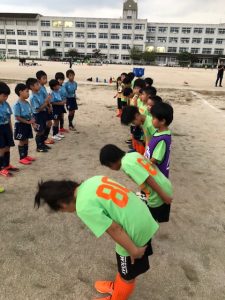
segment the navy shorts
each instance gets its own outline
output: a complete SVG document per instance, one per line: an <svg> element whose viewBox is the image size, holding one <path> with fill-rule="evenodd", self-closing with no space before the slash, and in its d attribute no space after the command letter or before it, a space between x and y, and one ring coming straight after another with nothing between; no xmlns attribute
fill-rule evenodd
<svg viewBox="0 0 225 300"><path fill-rule="evenodd" d="M65 106L63 106L63 113L67 113Z"/></svg>
<svg viewBox="0 0 225 300"><path fill-rule="evenodd" d="M59 120L61 117L64 111L64 106L60 105L53 105L53 120Z"/></svg>
<svg viewBox="0 0 225 300"><path fill-rule="evenodd" d="M12 147L15 146L13 138L13 134L11 128L9 124L2 124L4 125L0 125L0 148Z"/></svg>
<svg viewBox="0 0 225 300"><path fill-rule="evenodd" d="M118 271L122 278L127 281L135 279L138 276L144 273L150 269L149 258L153 253L153 252L151 244L151 240L147 243L147 247L145 253L143 257L139 259L135 259L134 264L131 263L131 257L129 256L122 256L117 253L116 254L117 259Z"/></svg>
<svg viewBox="0 0 225 300"><path fill-rule="evenodd" d="M14 139L17 140L22 141L33 138L33 135L32 128L31 124L19 123L18 121L16 124L15 122L14 135Z"/></svg>
<svg viewBox="0 0 225 300"><path fill-rule="evenodd" d="M67 98L67 101L66 106L68 111L78 110L78 107L77 102L75 97L71 98Z"/></svg>
<svg viewBox="0 0 225 300"><path fill-rule="evenodd" d="M33 115L35 120L36 125L35 130L37 132L43 132L45 130L46 126L47 117L47 113L46 111L42 111Z"/></svg>
<svg viewBox="0 0 225 300"><path fill-rule="evenodd" d="M46 112L46 121L54 120L53 119L53 113L51 112L50 114L47 110Z"/></svg>

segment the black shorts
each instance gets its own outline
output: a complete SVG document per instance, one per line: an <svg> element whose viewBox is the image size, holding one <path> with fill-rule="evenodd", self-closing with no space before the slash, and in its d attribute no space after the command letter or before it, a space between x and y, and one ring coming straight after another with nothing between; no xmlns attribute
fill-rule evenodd
<svg viewBox="0 0 225 300"><path fill-rule="evenodd" d="M10 124L2 124L4 125L0 125L0 148L12 147L15 146L13 138L13 134L11 129Z"/></svg>
<svg viewBox="0 0 225 300"><path fill-rule="evenodd" d="M171 207L172 206L165 203L160 206L155 208L153 208L148 206L149 209L153 217L156 221L160 223L167 222L169 221L170 213L170 209Z"/></svg>
<svg viewBox="0 0 225 300"><path fill-rule="evenodd" d="M122 109L122 103L120 102L122 102L121 99L122 98L117 98L117 107L118 109Z"/></svg>
<svg viewBox="0 0 225 300"><path fill-rule="evenodd" d="M47 113L46 111L42 111L33 115L35 120L36 125L35 130L37 132L43 132L46 128L47 117Z"/></svg>
<svg viewBox="0 0 225 300"><path fill-rule="evenodd" d="M67 113L67 112L65 108L65 106L63 106L63 113Z"/></svg>
<svg viewBox="0 0 225 300"><path fill-rule="evenodd" d="M46 121L49 121L53 120L53 114L51 111L50 114L47 110L46 112Z"/></svg>
<svg viewBox="0 0 225 300"><path fill-rule="evenodd" d="M71 97L73 98L67 98L67 101L66 106L68 111L71 111L78 110L78 107L77 102L75 97Z"/></svg>
<svg viewBox="0 0 225 300"><path fill-rule="evenodd" d="M134 264L131 264L131 260L130 256L122 256L116 253L118 269L118 271L121 276L124 280L132 280L136 278L138 276L144 273L150 269L149 258L149 256L153 254L153 252L151 244L151 239L147 244L147 248L145 253L143 257L139 259L135 259L135 260Z"/></svg>
<svg viewBox="0 0 225 300"><path fill-rule="evenodd" d="M16 124L15 122L14 133L14 139L17 140L22 141L33 138L33 135L32 128L31 124L19 123L18 121Z"/></svg>
<svg viewBox="0 0 225 300"><path fill-rule="evenodd" d="M121 107L122 109L127 106L127 102L123 101L121 101Z"/></svg>
<svg viewBox="0 0 225 300"><path fill-rule="evenodd" d="M64 106L60 105L53 105L53 120L60 120L61 117L64 111Z"/></svg>

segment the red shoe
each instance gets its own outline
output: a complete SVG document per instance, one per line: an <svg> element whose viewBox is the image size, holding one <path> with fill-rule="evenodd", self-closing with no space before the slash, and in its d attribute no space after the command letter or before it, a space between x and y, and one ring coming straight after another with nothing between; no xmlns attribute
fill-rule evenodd
<svg viewBox="0 0 225 300"><path fill-rule="evenodd" d="M48 139L44 142L46 145L50 144L54 144L55 143L53 139L50 138Z"/></svg>
<svg viewBox="0 0 225 300"><path fill-rule="evenodd" d="M32 161L30 162L35 161L36 161L36 158L29 156L28 156L24 158L28 161Z"/></svg>
<svg viewBox="0 0 225 300"><path fill-rule="evenodd" d="M10 165L5 168L5 169L9 171L19 172L19 169L11 165Z"/></svg>
<svg viewBox="0 0 225 300"><path fill-rule="evenodd" d="M60 131L58 132L65 133L69 133L69 130L64 128L62 128L58 130Z"/></svg>
<svg viewBox="0 0 225 300"><path fill-rule="evenodd" d="M95 284L95 288L99 293L106 294L111 294L111 295L113 294L114 286L114 282L110 281L96 281Z"/></svg>
<svg viewBox="0 0 225 300"><path fill-rule="evenodd" d="M95 298L92 300L111 300L113 298L110 296L106 296L108 297L99 298Z"/></svg>
<svg viewBox="0 0 225 300"><path fill-rule="evenodd" d="M4 169L3 168L0 172L0 176L1 175L5 177L12 177L13 176L8 170Z"/></svg>
<svg viewBox="0 0 225 300"><path fill-rule="evenodd" d="M22 159L18 161L21 162L19 163L26 165L30 165L31 163L31 161L30 161L25 158Z"/></svg>

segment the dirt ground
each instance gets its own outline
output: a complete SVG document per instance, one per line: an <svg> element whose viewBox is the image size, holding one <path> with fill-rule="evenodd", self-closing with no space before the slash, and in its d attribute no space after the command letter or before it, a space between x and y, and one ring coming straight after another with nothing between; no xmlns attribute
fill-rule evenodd
<svg viewBox="0 0 225 300"><path fill-rule="evenodd" d="M37 156L37 161L30 166L20 166L20 172L10 179L0 178L0 185L4 185L6 193L0 195L1 206L0 211L0 299L19 300L29 299L36 300L90 300L97 295L93 287L95 280L114 279L116 272L116 262L113 243L107 235L97 240L93 235L77 217L69 214L51 213L46 209L34 210L33 203L37 182L42 179L68 178L82 180L95 175L108 175L136 192L137 188L122 172L113 172L99 165L99 150L105 143L113 143L126 150L127 146L124 142L129 136L129 128L121 126L119 120L115 116L116 101L113 97L115 93L114 87L87 85L82 84L78 88L79 106L76 121L80 134L71 133L67 134L64 141L59 142L46 154L35 152L34 141L31 141L30 154ZM225 109L224 89L216 90L213 86L215 71L207 70L188 70L168 68L154 68L148 72L155 80L161 96L172 103L175 111L174 121L172 125L173 137L171 168L171 178L174 188L174 198L170 222L161 226L153 241L154 253L150 260L151 270L137 279L137 288L131 300L184 300L188 299L221 300L225 298L225 239L225 200L224 196L225 168L224 150L225 146ZM34 74L40 67L18 67L16 62L0 63L0 78L23 79ZM129 66L114 66L98 67L76 66L78 80L82 81L87 77L96 76L99 69L103 77L107 76L113 71L112 77L129 69ZM43 68L52 76L53 72L66 70L68 66L43 62ZM18 166L18 154L16 146L12 151L12 163ZM8 99L12 105L17 97L12 93ZM183 80L190 80L189 87L183 86ZM10 86L13 90L14 86L13 82Z"/></svg>

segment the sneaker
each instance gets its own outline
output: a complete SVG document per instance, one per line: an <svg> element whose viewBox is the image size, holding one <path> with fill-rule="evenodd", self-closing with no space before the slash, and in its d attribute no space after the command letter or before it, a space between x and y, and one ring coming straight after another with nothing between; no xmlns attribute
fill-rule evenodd
<svg viewBox="0 0 225 300"><path fill-rule="evenodd" d="M9 171L18 172L19 172L19 169L11 165L10 165L5 168L5 169Z"/></svg>
<svg viewBox="0 0 225 300"><path fill-rule="evenodd" d="M110 296L106 296L108 297L99 298L95 298L92 300L111 300L113 298Z"/></svg>
<svg viewBox="0 0 225 300"><path fill-rule="evenodd" d="M26 165L30 165L31 163L31 161L30 161L25 158L21 159L18 161L22 164Z"/></svg>
<svg viewBox="0 0 225 300"><path fill-rule="evenodd" d="M44 145L53 144L55 143L53 139L51 138L47 139L44 143L46 144Z"/></svg>
<svg viewBox="0 0 225 300"><path fill-rule="evenodd" d="M113 294L114 286L114 282L110 281L96 281L95 284L95 288L99 293L106 294L111 294L111 295Z"/></svg>
<svg viewBox="0 0 225 300"><path fill-rule="evenodd" d="M62 134L58 133L56 136L62 139L62 138L66 137Z"/></svg>
<svg viewBox="0 0 225 300"><path fill-rule="evenodd" d="M60 131L58 132L63 133L69 133L69 130L64 128L62 128L58 130Z"/></svg>
<svg viewBox="0 0 225 300"><path fill-rule="evenodd" d="M0 171L0 175L4 176L5 177L11 177L14 175L8 171L9 170L3 169Z"/></svg>
<svg viewBox="0 0 225 300"><path fill-rule="evenodd" d="M61 138L56 135L52 137L54 138L53 139L56 141L61 141Z"/></svg>
<svg viewBox="0 0 225 300"><path fill-rule="evenodd" d="M49 151L45 148L37 148L36 151L39 152L47 152Z"/></svg>
<svg viewBox="0 0 225 300"><path fill-rule="evenodd" d="M51 147L47 145L43 145L43 148L48 150L53 149Z"/></svg>
<svg viewBox="0 0 225 300"><path fill-rule="evenodd" d="M2 187L0 187L0 193L6 192L4 191L6 190Z"/></svg>
<svg viewBox="0 0 225 300"><path fill-rule="evenodd" d="M76 129L74 127L70 126L69 129L71 131L76 131Z"/></svg>
<svg viewBox="0 0 225 300"><path fill-rule="evenodd" d="M28 157L27 155L26 160L33 162L31 161L36 161L36 158L29 156Z"/></svg>

